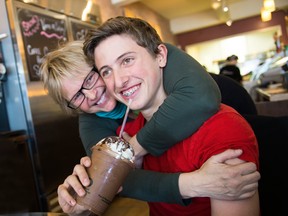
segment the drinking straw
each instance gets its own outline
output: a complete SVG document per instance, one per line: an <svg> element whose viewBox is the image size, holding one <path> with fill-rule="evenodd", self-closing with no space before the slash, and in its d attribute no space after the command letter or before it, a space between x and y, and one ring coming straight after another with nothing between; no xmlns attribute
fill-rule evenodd
<svg viewBox="0 0 288 216"><path fill-rule="evenodd" d="M132 99L129 99L125 115L123 121L119 135L120 138L122 138L122 134L127 120L129 111L130 109L130 105L132 101Z"/></svg>

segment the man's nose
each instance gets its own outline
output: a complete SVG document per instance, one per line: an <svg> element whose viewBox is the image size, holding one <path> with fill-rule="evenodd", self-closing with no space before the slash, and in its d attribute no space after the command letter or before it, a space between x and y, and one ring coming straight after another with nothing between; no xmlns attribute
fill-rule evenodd
<svg viewBox="0 0 288 216"><path fill-rule="evenodd" d="M129 79L129 76L125 73L123 72L119 72L121 73L114 73L114 77L115 87L117 88L121 88L125 86L125 83L126 85Z"/></svg>

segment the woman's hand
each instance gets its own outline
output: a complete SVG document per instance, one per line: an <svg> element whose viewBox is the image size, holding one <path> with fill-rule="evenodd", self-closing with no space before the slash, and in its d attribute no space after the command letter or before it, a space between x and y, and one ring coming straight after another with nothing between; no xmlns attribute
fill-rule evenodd
<svg viewBox="0 0 288 216"><path fill-rule="evenodd" d="M179 189L183 198L200 197L207 197L224 200L239 200L251 197L257 192L260 175L255 164L250 162L246 162L237 158L242 154L242 150L234 150L230 149L213 156L206 161L199 170L188 173L182 173L179 178Z"/></svg>

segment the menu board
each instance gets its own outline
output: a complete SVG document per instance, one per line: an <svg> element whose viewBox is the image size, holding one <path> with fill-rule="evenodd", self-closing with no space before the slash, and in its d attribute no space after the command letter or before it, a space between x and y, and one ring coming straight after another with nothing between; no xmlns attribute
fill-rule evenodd
<svg viewBox="0 0 288 216"><path fill-rule="evenodd" d="M80 22L72 20L71 19L70 23L72 31L72 34L73 40L84 40L87 33L90 29L94 29L98 26L92 26L94 25L83 23L85 22Z"/></svg>
<svg viewBox="0 0 288 216"><path fill-rule="evenodd" d="M57 18L41 13L36 12L28 9L22 8L17 8L17 14L23 40L25 52L26 59L29 75L31 81L36 81L40 80L39 68L41 64L42 58L46 54L50 51L56 49L58 45L67 41L67 28L65 19Z"/></svg>

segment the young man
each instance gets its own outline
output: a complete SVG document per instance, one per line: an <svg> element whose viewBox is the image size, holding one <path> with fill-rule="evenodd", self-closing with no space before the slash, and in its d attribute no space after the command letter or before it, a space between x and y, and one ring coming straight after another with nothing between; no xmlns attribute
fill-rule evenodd
<svg viewBox="0 0 288 216"><path fill-rule="evenodd" d="M100 138L111 135L115 135L117 127L122 123L122 120L112 119L107 115L106 117L98 117L95 113L106 111L107 114L117 106L115 100L106 90L105 84L102 79L85 57L82 50L83 45L81 41L76 41L67 44L59 49L48 54L45 59L42 65L41 70L45 86L54 99L65 111L88 112L94 114L80 114L80 118L81 138L89 156L91 146L98 142ZM257 186L257 181L259 178L259 173L255 171L255 166L250 163L241 164L236 166L223 164L227 159L239 156L241 152L230 150L211 158L198 172L186 173L174 173L168 174L139 169L136 170L130 174L124 186L123 195L149 201L157 201L183 204L182 198L187 198L194 195L196 190L198 195L201 194L220 199L242 199L251 196ZM84 191L76 176L79 174L82 184L86 186L87 174L82 178L81 174L82 166L75 165L75 173L67 178L63 184L59 186L58 194L59 196L59 202L64 211L70 213L77 211L79 206L75 205L75 201L68 190L71 185L79 195L83 195ZM191 69L187 65L195 64L185 53L170 45L168 49L170 53L168 56L173 69ZM82 87L89 88L82 90L83 94L78 93L76 97L80 96L80 106L77 110L68 108L67 103L77 105L78 100L74 97L75 93ZM179 185L179 176L186 178L185 186L185 190L181 190L182 185ZM169 74L171 69L171 65L166 67L165 71ZM84 159L82 164L89 167L89 163ZM173 59L182 59L179 63L173 63ZM168 149L169 147L159 146L163 149ZM200 89L194 89L195 93ZM232 174L226 176L227 172ZM183 68L184 61L186 67ZM247 170L251 171L248 175ZM85 94L86 99L82 97ZM114 111L111 112L115 115Z"/></svg>
<svg viewBox="0 0 288 216"><path fill-rule="evenodd" d="M133 100L129 108L142 111L136 121L127 124L126 131L132 136L148 122L152 119L154 114L166 99L167 95L164 89L163 82L163 69L166 65L167 61L167 49L160 39L156 32L149 24L142 20L135 18L121 17L117 17L108 21L91 33L90 38L84 45L84 50L90 57L94 57L95 64L106 84L107 90L123 103ZM256 138L249 124L232 108L221 104L220 111L207 120L199 129L196 133L185 139L172 147L163 154L157 157L150 155L145 156L144 161L144 169L155 171L171 173L194 171L198 170L212 156L225 150L232 148L239 148L244 151L240 158L242 162L249 161L258 165L258 148ZM205 198L205 195L199 193L198 198L194 198L191 203L186 206L156 202L149 202L150 210L150 215L182 215L220 215L259 216L259 205L258 192L250 198L244 200L232 201ZM185 180L180 177L179 184L185 187ZM193 197L197 197L197 193Z"/></svg>

